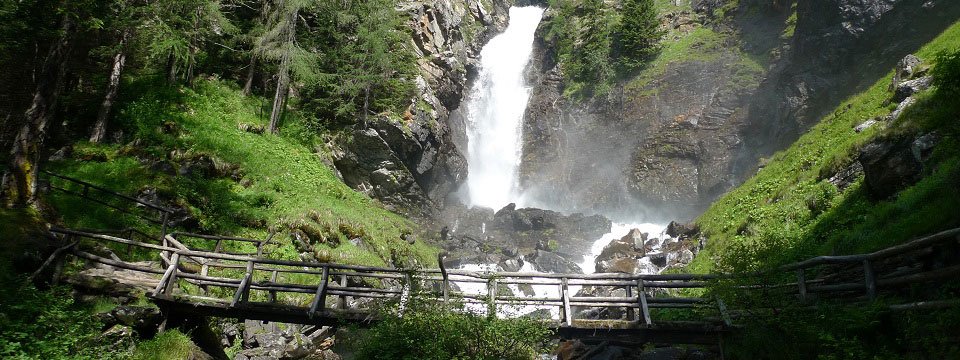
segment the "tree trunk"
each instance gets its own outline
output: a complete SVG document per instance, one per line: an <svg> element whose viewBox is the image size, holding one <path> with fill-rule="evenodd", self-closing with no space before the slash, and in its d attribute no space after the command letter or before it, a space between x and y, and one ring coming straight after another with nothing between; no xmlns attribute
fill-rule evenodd
<svg viewBox="0 0 960 360"><path fill-rule="evenodd" d="M286 38L284 44L284 49L278 71L278 81L270 119L269 128L270 132L276 134L278 129L278 124L284 109L289 91L291 54L295 39L295 27L298 11L292 11L289 15L286 32Z"/></svg>
<svg viewBox="0 0 960 360"><path fill-rule="evenodd" d="M249 64L247 78L243 90L243 95L248 97L251 93L252 89L252 84L256 73L255 71L257 60L256 54L251 54L251 58Z"/></svg>
<svg viewBox="0 0 960 360"><path fill-rule="evenodd" d="M125 47L130 34L130 30L124 30L120 40L117 52L113 59L113 65L108 84L106 93L90 138L90 142L97 143L101 142L105 136L109 117L113 104L118 93L122 72L126 61Z"/></svg>
<svg viewBox="0 0 960 360"><path fill-rule="evenodd" d="M167 67L166 65L167 71L167 80L168 84L172 85L176 83L176 62L173 54L170 54L168 58Z"/></svg>
<svg viewBox="0 0 960 360"><path fill-rule="evenodd" d="M62 27L63 32L59 40L51 46L40 73L37 78L37 84L30 107L24 112L24 122L17 133L12 146L9 171L11 186L9 196L15 206L24 206L35 201L36 183L40 153L46 134L47 125L53 115L72 46L72 42L76 27L75 21L68 16L64 16Z"/></svg>

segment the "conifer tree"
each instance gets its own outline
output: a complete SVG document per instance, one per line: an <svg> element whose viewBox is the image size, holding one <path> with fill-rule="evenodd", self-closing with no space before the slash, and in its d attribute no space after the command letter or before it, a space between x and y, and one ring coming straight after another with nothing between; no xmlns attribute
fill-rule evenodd
<svg viewBox="0 0 960 360"><path fill-rule="evenodd" d="M616 48L621 65L629 69L635 67L656 53L662 32L659 28L659 22L654 0L623 0L622 18L619 28L616 33Z"/></svg>

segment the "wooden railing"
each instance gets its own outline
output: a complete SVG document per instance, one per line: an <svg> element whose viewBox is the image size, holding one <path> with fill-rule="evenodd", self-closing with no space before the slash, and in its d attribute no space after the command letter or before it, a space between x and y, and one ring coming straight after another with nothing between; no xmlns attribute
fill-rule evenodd
<svg viewBox="0 0 960 360"><path fill-rule="evenodd" d="M97 204L128 214L133 215L160 226L160 236L167 233L170 217L175 210L145 201L81 180L47 171L41 170L41 174L49 184L50 189L59 191L63 193L79 197Z"/></svg>
<svg viewBox="0 0 960 360"><path fill-rule="evenodd" d="M193 250L183 245L170 233L160 245L135 241L114 236L64 229L51 229L53 233L70 237L81 244L72 250L77 257L126 269L161 275L151 295L155 299L240 317L256 316L265 320L312 323L320 319L368 319L382 306L403 306L413 297L439 302L459 301L485 308L488 314L497 314L505 308L516 307L557 310L559 315L554 321L558 327L579 327L575 308L617 308L627 313L625 321L636 327L649 328L658 324L650 313L655 308L689 309L715 309L724 325L731 325L724 302L715 298L678 296L678 289L709 289L714 281L739 278L733 275L686 274L638 275L610 273L598 274L558 274L511 272L479 272L444 268L416 270L279 260L255 256ZM781 267L779 271L796 272L797 282L760 285L740 283L736 286L743 291L760 288L775 288L796 296L801 302L810 301L814 294L873 299L884 290L895 290L898 285L953 279L960 271L957 265L934 266L916 265L915 255L946 249L948 256L957 256L960 240L960 229L953 229L869 254L819 257ZM162 268L149 267L91 253L85 250L82 241L118 243L159 252ZM521 296L500 290L512 287L528 286L555 289L550 296ZM576 295L575 286L623 290L624 296L598 296ZM931 304L943 306L942 302L918 302L891 306L895 309L916 309ZM469 293L458 288L479 283L486 290L481 293ZM841 266L831 271L819 270L811 280L806 274L821 266ZM863 280L850 280L858 267ZM899 266L899 261L913 265Z"/></svg>

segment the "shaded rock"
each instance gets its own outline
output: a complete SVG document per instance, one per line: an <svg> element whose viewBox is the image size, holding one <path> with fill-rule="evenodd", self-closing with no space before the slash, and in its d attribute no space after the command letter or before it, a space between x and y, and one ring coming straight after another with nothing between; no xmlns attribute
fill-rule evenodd
<svg viewBox="0 0 960 360"><path fill-rule="evenodd" d="M911 78L919 69L922 63L921 60L912 54L908 54L897 63L894 70L894 75L888 90L896 90L899 84L906 80Z"/></svg>
<svg viewBox="0 0 960 360"><path fill-rule="evenodd" d="M906 99L902 100L896 108L887 117L887 121L894 121L900 118L904 111L911 106L916 103L916 99L913 97L907 97Z"/></svg>
<svg viewBox="0 0 960 360"><path fill-rule="evenodd" d="M695 223L683 224L675 221L671 221L666 229L666 234L674 238L688 237L696 234L700 230Z"/></svg>
<svg viewBox="0 0 960 360"><path fill-rule="evenodd" d="M936 144L938 137L934 134L927 134L916 139L884 140L872 142L863 147L859 155L859 161L862 165L865 177L865 183L870 194L875 199L884 199L915 183L921 178L923 167L923 162Z"/></svg>
<svg viewBox="0 0 960 360"><path fill-rule="evenodd" d="M541 250L537 250L533 258L530 260L538 270L545 272L558 273L582 273L582 269L577 264L554 253Z"/></svg>
<svg viewBox="0 0 960 360"><path fill-rule="evenodd" d="M843 191L859 178L863 173L863 165L858 161L854 161L853 163L829 178L828 181L832 184L837 187L838 190Z"/></svg>
<svg viewBox="0 0 960 360"><path fill-rule="evenodd" d="M854 128L854 129L856 133L860 133L878 123L879 122L875 119L870 119L858 125Z"/></svg>
<svg viewBox="0 0 960 360"><path fill-rule="evenodd" d="M932 76L926 76L917 79L905 81L897 85L893 99L894 102L899 103L911 96L930 87L932 80Z"/></svg>

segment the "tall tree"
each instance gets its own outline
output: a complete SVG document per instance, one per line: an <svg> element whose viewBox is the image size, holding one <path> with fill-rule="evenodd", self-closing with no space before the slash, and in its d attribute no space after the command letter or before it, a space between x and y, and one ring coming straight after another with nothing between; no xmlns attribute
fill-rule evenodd
<svg viewBox="0 0 960 360"><path fill-rule="evenodd" d="M277 133L280 119L285 109L290 89L290 84L293 76L303 79L312 76L315 63L315 55L304 49L297 44L297 24L301 10L312 5L312 0L275 0L267 25L266 30L259 40L254 55L278 61L278 66L276 75L277 81L270 118L268 130L272 133Z"/></svg>
<svg viewBox="0 0 960 360"><path fill-rule="evenodd" d="M155 0L145 10L147 18L143 27L143 31L149 56L155 63L164 63L168 81L173 84L182 77L189 83L191 82L197 65L197 60L205 43L221 35L234 32L235 28L223 13L220 1L216 0Z"/></svg>
<svg viewBox="0 0 960 360"><path fill-rule="evenodd" d="M617 51L622 65L628 68L634 68L656 53L660 39L663 34L659 27L659 22L654 0L624 0L621 23L615 35Z"/></svg>
<svg viewBox="0 0 960 360"><path fill-rule="evenodd" d="M112 58L106 91L91 134L89 141L95 143L101 142L106 135L107 125L112 108L119 90L121 79L126 62L127 56L127 48L135 23L136 16L134 15L135 11L127 6L126 0L120 0L117 4L117 12L114 16L113 27L115 32L119 33L117 42Z"/></svg>
<svg viewBox="0 0 960 360"><path fill-rule="evenodd" d="M66 70L67 64L77 31L77 24L73 14L65 11L61 24L61 35L51 46L36 79L36 87L29 107L24 114L24 121L17 133L12 146L9 168L10 178L5 180L12 183L4 184L5 190L13 192L10 197L14 206L23 206L33 201L35 196L39 157L43 142L46 137L47 126L53 116Z"/></svg>

